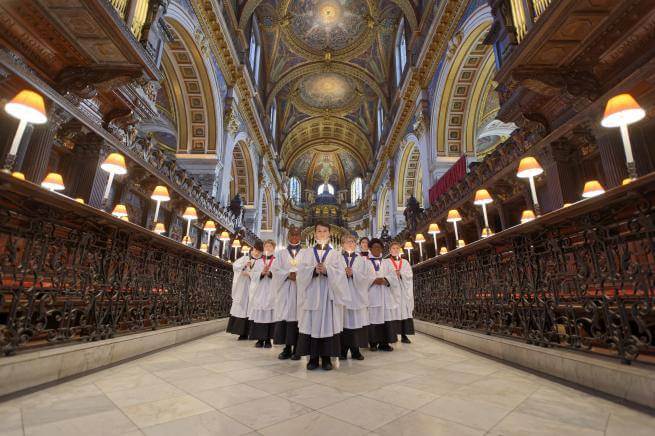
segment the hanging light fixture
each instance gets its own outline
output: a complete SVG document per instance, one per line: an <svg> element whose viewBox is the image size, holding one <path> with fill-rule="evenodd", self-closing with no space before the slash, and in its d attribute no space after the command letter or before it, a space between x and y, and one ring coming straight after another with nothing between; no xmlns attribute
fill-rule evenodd
<svg viewBox="0 0 655 436"><path fill-rule="evenodd" d="M103 202L107 200L109 195L112 183L115 175L123 175L127 173L127 170L124 157L118 153L111 153L105 160L101 165L101 169L109 173L107 184L105 190L103 194Z"/></svg>
<svg viewBox="0 0 655 436"><path fill-rule="evenodd" d="M644 110L630 94L625 93L612 97L607 103L601 125L607 128L614 128L619 127L620 129L626 159L628 174L629 178L634 179L637 177L636 168L632 152L631 142L630 142L628 126L644 118L646 114Z"/></svg>
<svg viewBox="0 0 655 436"><path fill-rule="evenodd" d="M436 256L438 252L438 247L436 235L440 233L440 229L438 225L439 224L433 223L431 225L430 223L428 230L428 234L431 234L433 238L434 245L435 255Z"/></svg>
<svg viewBox="0 0 655 436"><path fill-rule="evenodd" d="M158 219L158 215L160 208L161 203L164 202L170 201L170 196L167 187L162 185L157 185L153 191L151 198L152 200L156 201L156 208L153 220L156 223Z"/></svg>
<svg viewBox="0 0 655 436"><path fill-rule="evenodd" d="M420 254L420 259L422 262L423 258L422 245L425 241L425 238L423 234L419 233L417 233L415 237L415 242L419 244Z"/></svg>
<svg viewBox="0 0 655 436"><path fill-rule="evenodd" d="M53 192L58 191L64 190L65 188L63 181L63 179L61 175L57 173L49 173L42 182L41 186Z"/></svg>
<svg viewBox="0 0 655 436"><path fill-rule="evenodd" d="M517 177L521 178L525 178L529 179L531 194L535 210L537 214L540 214L540 207L538 201L536 192L536 188L534 180L535 177L543 173L543 169L540 165L538 161L533 157L529 156L524 158L520 161L517 173Z"/></svg>
<svg viewBox="0 0 655 436"><path fill-rule="evenodd" d="M521 222L522 224L535 220L536 217L534 212L531 210L523 210L521 218Z"/></svg>
<svg viewBox="0 0 655 436"><path fill-rule="evenodd" d="M595 197L601 195L605 193L605 191L601 184L596 180L592 180L585 183L583 190L582 197L585 198L590 198Z"/></svg>
<svg viewBox="0 0 655 436"><path fill-rule="evenodd" d="M128 213L125 205L121 204L117 204L114 208L111 214L116 217L119 218L127 217Z"/></svg>
<svg viewBox="0 0 655 436"><path fill-rule="evenodd" d="M10 101L5 106L5 111L11 116L19 120L19 124L15 134L9 151L5 159L5 172L11 172L15 162L24 132L28 123L35 124L42 124L47 122L44 99L40 94L30 90L22 90Z"/></svg>

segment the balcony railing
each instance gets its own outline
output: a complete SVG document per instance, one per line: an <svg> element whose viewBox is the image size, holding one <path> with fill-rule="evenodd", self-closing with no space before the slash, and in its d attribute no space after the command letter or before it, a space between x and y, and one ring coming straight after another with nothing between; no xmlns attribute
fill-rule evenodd
<svg viewBox="0 0 655 436"><path fill-rule="evenodd" d="M625 186L617 187L602 195L547 214L533 221L513 227L445 254L415 265L415 279L416 317L424 320L487 333L520 339L529 343L549 347L553 346L620 357L625 363L636 359L655 363L655 309L655 172Z"/></svg>
<svg viewBox="0 0 655 436"><path fill-rule="evenodd" d="M120 335L214 319L228 315L232 272L229 264L217 258L113 217L97 209L80 204L62 195L49 192L33 184L0 173L0 331L0 348L4 354L58 344L105 339Z"/></svg>

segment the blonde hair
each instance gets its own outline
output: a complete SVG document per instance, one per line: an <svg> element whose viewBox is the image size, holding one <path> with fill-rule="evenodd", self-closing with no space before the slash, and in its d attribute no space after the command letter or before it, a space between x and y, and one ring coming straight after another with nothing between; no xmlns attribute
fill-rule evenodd
<svg viewBox="0 0 655 436"><path fill-rule="evenodd" d="M271 239L268 239L264 241L263 245L272 245L274 248L277 245L275 241Z"/></svg>
<svg viewBox="0 0 655 436"><path fill-rule="evenodd" d="M398 246L401 250L402 252L402 244L396 241L395 241L390 244L390 248L394 246Z"/></svg>
<svg viewBox="0 0 655 436"><path fill-rule="evenodd" d="M351 241L354 243L356 243L356 239L354 236L347 234L343 236L342 235L341 242L342 245L349 241Z"/></svg>

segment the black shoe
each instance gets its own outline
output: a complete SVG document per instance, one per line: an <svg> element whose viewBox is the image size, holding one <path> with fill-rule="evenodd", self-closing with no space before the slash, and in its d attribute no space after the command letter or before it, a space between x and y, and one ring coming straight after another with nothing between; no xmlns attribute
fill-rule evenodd
<svg viewBox="0 0 655 436"><path fill-rule="evenodd" d="M364 360L364 357L359 350L359 348L351 348L351 355L353 359L358 360Z"/></svg>
<svg viewBox="0 0 655 436"><path fill-rule="evenodd" d="M318 368L319 366L318 356L313 358L310 358L309 361L306 366L307 370L314 370Z"/></svg>
<svg viewBox="0 0 655 436"><path fill-rule="evenodd" d="M264 345L264 341L262 340L257 340L256 344L255 342L255 347L258 348L262 348Z"/></svg>
<svg viewBox="0 0 655 436"><path fill-rule="evenodd" d="M264 348L272 348L271 340L269 339L268 339L264 341Z"/></svg>
<svg viewBox="0 0 655 436"><path fill-rule="evenodd" d="M302 357L298 355L294 353L294 354L291 355L290 360L295 361L302 359L300 358Z"/></svg>
<svg viewBox="0 0 655 436"><path fill-rule="evenodd" d="M330 357L322 357L322 369L328 371L333 369L333 368Z"/></svg>
<svg viewBox="0 0 655 436"><path fill-rule="evenodd" d="M237 339L238 341L247 340L248 338L248 336L244 334L245 335L240 335Z"/></svg>
<svg viewBox="0 0 655 436"><path fill-rule="evenodd" d="M377 351L378 351L378 345L373 343L371 343L370 346L369 350L374 352Z"/></svg>
<svg viewBox="0 0 655 436"><path fill-rule="evenodd" d="M282 352L278 355L278 359L283 360L285 360L291 358L291 346L288 346L287 344Z"/></svg>
<svg viewBox="0 0 655 436"><path fill-rule="evenodd" d="M401 340L401 342L407 344L411 344L411 342L409 338L405 335L402 335Z"/></svg>
<svg viewBox="0 0 655 436"><path fill-rule="evenodd" d="M346 351L342 351L340 354L339 359L342 360L347 360L347 349Z"/></svg>
<svg viewBox="0 0 655 436"><path fill-rule="evenodd" d="M388 343L386 344L382 344L378 346L378 348L379 350L388 352L393 351L393 349Z"/></svg>

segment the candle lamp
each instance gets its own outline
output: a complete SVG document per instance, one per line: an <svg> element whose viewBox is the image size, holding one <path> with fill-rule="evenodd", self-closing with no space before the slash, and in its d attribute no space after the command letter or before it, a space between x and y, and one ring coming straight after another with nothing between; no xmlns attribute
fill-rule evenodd
<svg viewBox="0 0 655 436"><path fill-rule="evenodd" d="M419 233L417 233L415 237L415 242L419 244L420 255L420 259L421 261L423 260L423 256L422 245L425 241L425 238L423 234Z"/></svg>
<svg viewBox="0 0 655 436"><path fill-rule="evenodd" d="M450 222L453 224L455 233L455 241L459 240L458 230L457 226L457 222L461 221L462 219L457 209L452 209L454 210L449 210L446 222Z"/></svg>
<svg viewBox="0 0 655 436"><path fill-rule="evenodd" d="M629 178L634 179L637 177L636 167L633 156L629 134L628 125L636 122L644 118L646 114L644 110L630 94L624 93L610 98L606 106L601 124L604 128L615 128L619 126L625 153L628 173Z"/></svg>
<svg viewBox="0 0 655 436"><path fill-rule="evenodd" d="M596 180L592 180L585 183L583 190L582 197L585 198L590 198L602 195L605 191L601 184Z"/></svg>
<svg viewBox="0 0 655 436"><path fill-rule="evenodd" d="M62 176L57 173L49 173L42 182L41 186L53 192L60 191L65 189Z"/></svg>
<svg viewBox="0 0 655 436"><path fill-rule="evenodd" d="M540 214L540 207L538 201L536 192L536 188L534 180L535 177L543 173L543 169L540 165L538 161L533 157L529 156L521 159L517 173L517 177L521 178L525 178L529 179L531 194L535 210L537 214Z"/></svg>
<svg viewBox="0 0 655 436"><path fill-rule="evenodd" d="M156 201L156 208L153 220L156 223L158 219L158 215L160 208L161 203L164 202L170 201L170 196L168 190L165 186L159 185L155 187L155 188L151 196L151 199Z"/></svg>
<svg viewBox="0 0 655 436"><path fill-rule="evenodd" d="M434 245L435 255L436 256L438 252L438 247L436 235L440 233L440 229L438 225L439 224L433 223L431 225L430 223L428 230L428 234L431 234L433 238Z"/></svg>
<svg viewBox="0 0 655 436"><path fill-rule="evenodd" d="M486 207L486 205L492 203L493 201L492 197L486 189L480 189L475 193L474 202L475 205L481 206L483 212L484 222L485 226L482 233L482 238L489 236L490 234L485 235L485 229L488 229L490 232L490 229Z"/></svg>
<svg viewBox="0 0 655 436"><path fill-rule="evenodd" d="M411 251L413 250L413 246L411 242L412 241L408 241L404 244L404 248L407 252L408 254L408 258L410 265L411 263Z"/></svg>
<svg viewBox="0 0 655 436"><path fill-rule="evenodd" d="M22 90L10 101L5 106L5 111L11 116L19 120L19 124L15 134L9 151L5 159L4 172L11 172L15 162L21 142L23 136L28 123L35 124L43 124L47 122L47 118L45 110L45 105L43 97L35 92L30 90Z"/></svg>
<svg viewBox="0 0 655 436"><path fill-rule="evenodd" d="M111 188L112 183L115 175L123 175L127 173L127 170L124 157L118 153L111 153L105 160L101 165L101 169L109 173L108 181L103 194L103 202L107 201Z"/></svg>
<svg viewBox="0 0 655 436"><path fill-rule="evenodd" d="M523 210L521 218L521 222L522 224L535 220L536 217L534 212L531 210Z"/></svg>
<svg viewBox="0 0 655 436"><path fill-rule="evenodd" d="M117 204L114 208L111 214L116 217L119 218L127 217L128 213L125 205L121 204Z"/></svg>

